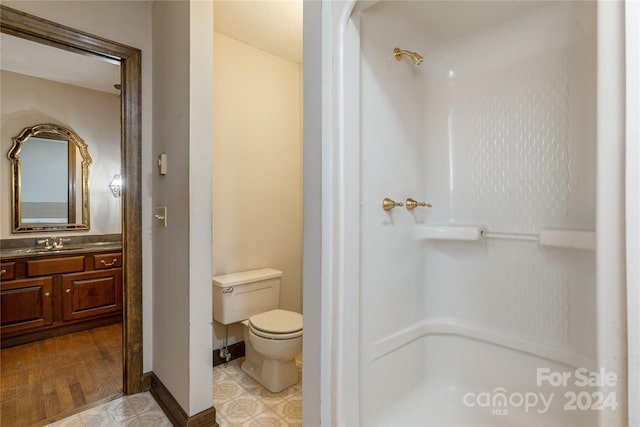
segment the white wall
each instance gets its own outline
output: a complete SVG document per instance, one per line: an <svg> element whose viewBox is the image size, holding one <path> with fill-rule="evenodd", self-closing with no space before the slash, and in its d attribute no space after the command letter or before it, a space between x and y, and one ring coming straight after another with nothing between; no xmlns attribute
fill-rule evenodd
<svg viewBox="0 0 640 427"><path fill-rule="evenodd" d="M212 262L211 251L212 209L211 192L212 173L210 168L213 134L211 118L213 109L213 55L203 54L212 52L214 40L213 33L213 2L191 1L190 6L190 126L189 189L190 201L190 231L189 235L190 255L189 263L190 271L190 373L190 401L189 414L195 414L212 406L213 398L213 380L210 374L213 366L212 347Z"/></svg>
<svg viewBox="0 0 640 427"><path fill-rule="evenodd" d="M152 96L151 87L152 83L151 64L151 1L27 1L3 0L2 4L85 32L140 49L142 53L142 222L143 284L143 334L144 358L143 369L146 373L152 369L152 344L151 340L153 323L151 305L152 294L151 211L151 170L155 163L151 156L151 114Z"/></svg>
<svg viewBox="0 0 640 427"><path fill-rule="evenodd" d="M301 66L215 32L214 42L213 183L213 240L214 274L219 275L270 266L282 271L280 307L301 313L302 255L302 153L300 113L301 81ZM214 323L215 340L214 348L220 348L225 333L223 325ZM231 330L231 343L242 340L242 327L235 324Z"/></svg>
<svg viewBox="0 0 640 427"><path fill-rule="evenodd" d="M618 2L603 2L598 4L597 12L598 26L597 98L598 102L597 129L597 169L598 173L597 190L597 218L596 222L598 255L596 259L597 283L597 310L598 365L608 372L615 372L619 379L614 387L601 387L602 393L616 392L619 405L616 411L598 411L600 425L628 425L627 366L627 325L626 300L625 201L624 197L625 181L625 35L624 27L625 4ZM631 264L637 264L637 259L630 259ZM636 182L630 182L631 190Z"/></svg>
<svg viewBox="0 0 640 427"><path fill-rule="evenodd" d="M12 138L18 135L24 128L43 123L51 123L58 124L72 130L80 136L88 146L88 150L93 162L90 168L90 218L91 228L87 231L73 231L69 235L90 234L95 235L121 233L121 206L120 199L114 198L108 186L115 173L120 174L120 98L116 95L5 71L0 74L2 115L0 134L0 152L7 154L12 144ZM1 178L0 195L2 202L0 237L4 239L19 238L36 238L48 233L11 234L12 225L11 212L11 171L9 160L0 162ZM45 176L37 178L46 180Z"/></svg>
<svg viewBox="0 0 640 427"><path fill-rule="evenodd" d="M635 47L640 45L640 3L630 2L625 6L626 50L626 154L626 221L627 233L626 237L627 251L627 293L628 397L629 413L628 426L640 426L640 269L640 265L636 262L640 257L640 148L638 144L640 137L640 123L636 119L640 114L640 54Z"/></svg>
<svg viewBox="0 0 640 427"><path fill-rule="evenodd" d="M167 207L167 227L153 229L154 310L153 370L187 413L192 415L210 407L212 403L211 254L211 175L209 166L211 155L211 123L212 76L213 12L211 2L155 2L153 6L153 99L154 155L166 152L168 159L168 175L153 174L154 205Z"/></svg>

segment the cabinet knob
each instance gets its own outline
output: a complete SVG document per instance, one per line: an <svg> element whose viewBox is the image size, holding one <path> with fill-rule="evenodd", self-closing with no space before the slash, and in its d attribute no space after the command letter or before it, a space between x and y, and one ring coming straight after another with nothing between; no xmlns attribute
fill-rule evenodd
<svg viewBox="0 0 640 427"><path fill-rule="evenodd" d="M115 258L110 262L109 263L104 260L101 260L101 264L107 267L113 266L117 263L117 259Z"/></svg>
<svg viewBox="0 0 640 427"><path fill-rule="evenodd" d="M8 271L6 269L2 269L1 271L0 269L0 275L4 274Z"/></svg>
<svg viewBox="0 0 640 427"><path fill-rule="evenodd" d="M45 292L44 296L45 295L47 297L51 296L50 295L50 292Z"/></svg>
<svg viewBox="0 0 640 427"><path fill-rule="evenodd" d="M71 289L69 288L65 290L65 293L69 294L71 291Z"/></svg>

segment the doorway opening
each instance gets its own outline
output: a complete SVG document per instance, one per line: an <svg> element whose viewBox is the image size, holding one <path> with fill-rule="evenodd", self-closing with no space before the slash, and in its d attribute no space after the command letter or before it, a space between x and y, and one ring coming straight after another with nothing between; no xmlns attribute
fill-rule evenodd
<svg viewBox="0 0 640 427"><path fill-rule="evenodd" d="M120 100L118 105L121 125L118 133L121 151L119 165L120 171L125 183L120 193L122 233L122 250L121 259L116 261L122 264L121 287L122 323L91 330L93 334L79 339L101 343L95 349L110 361L97 362L100 368L118 366L122 373L122 393L133 394L142 391L142 283L141 200L141 55L140 50L85 33L5 6L1 6L0 31L5 34L114 64L120 67ZM113 360L118 351L109 351L117 342L121 343L121 360ZM104 258L104 267L115 267L113 258ZM56 363L49 363L48 369L56 369ZM96 258L95 265L100 266L100 259Z"/></svg>
<svg viewBox="0 0 640 427"><path fill-rule="evenodd" d="M214 2L214 49L212 182L214 301L214 351L213 398L219 423L281 423L292 425L301 423L302 397L302 341L306 339L302 327L303 168L302 159L302 1L280 2ZM284 319L279 340L281 345L266 350L251 331L260 318L270 322L274 313ZM229 306L223 294L231 292L227 284L237 279L235 292L245 295L244 305L238 307L238 315L222 316ZM232 409L246 400L260 403L240 415ZM260 289L262 304L257 304L250 289ZM276 367L270 357L281 359ZM247 318L251 319L250 327L242 324Z"/></svg>

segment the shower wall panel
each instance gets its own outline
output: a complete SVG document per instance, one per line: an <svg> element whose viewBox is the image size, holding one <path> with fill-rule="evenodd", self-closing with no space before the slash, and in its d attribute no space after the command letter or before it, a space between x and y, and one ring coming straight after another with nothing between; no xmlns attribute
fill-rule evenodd
<svg viewBox="0 0 640 427"><path fill-rule="evenodd" d="M526 235L533 239L543 229L595 230L596 8L591 2L484 2L481 8L477 2L379 2L360 12L358 23L360 38L360 285L360 414L363 425L380 423L396 403L398 408L415 396L435 412L442 407L428 397L441 395L446 386L456 397L454 407L460 406L459 390L472 390L512 379L508 385L535 388L535 367L592 367L596 356L595 251L564 248L543 248L534 240L423 241L412 238L416 227L427 225L477 225L489 232ZM446 351L483 355L499 363L470 375L479 365L446 366ZM409 197L434 204L409 211L402 206L385 213L380 204L385 196L403 202ZM407 57L397 62L392 53L395 46L423 54L425 62L417 69ZM581 426L593 422L592 414L577 414Z"/></svg>
<svg viewBox="0 0 640 427"><path fill-rule="evenodd" d="M595 8L589 3L550 3L526 15L447 42L428 55L423 70L425 80L424 161L426 193L434 195L429 223L479 224L489 232L536 235L545 228L595 230L595 91L596 87ZM513 335L514 339L527 339L595 359L595 251L541 248L536 241L484 239L469 243L425 243L425 317L452 317Z"/></svg>
<svg viewBox="0 0 640 427"><path fill-rule="evenodd" d="M360 303L362 308L360 321L361 379L360 389L368 406L374 407L398 400L421 383L424 356L421 350L397 352L397 358L372 361L372 343L422 321L424 317L424 271L422 265L423 252L421 243L411 239L410 235L416 219L404 206L385 212L380 204L385 197L404 203L409 196L420 200L424 195L423 162L425 148L422 121L424 109L424 79L420 70L415 69L408 58L399 63L393 56L394 47L410 49L415 46L421 31L384 14L376 14L362 23L361 32L362 41L360 61L360 110L363 118L360 128L360 260ZM378 29L390 26L404 29L391 37ZM395 370L398 362L405 366L412 366L411 370ZM381 392L381 384L385 385L393 393Z"/></svg>

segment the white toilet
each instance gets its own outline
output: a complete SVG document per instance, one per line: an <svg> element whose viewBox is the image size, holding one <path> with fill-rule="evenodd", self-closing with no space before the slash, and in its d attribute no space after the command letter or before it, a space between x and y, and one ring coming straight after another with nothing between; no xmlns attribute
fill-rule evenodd
<svg viewBox="0 0 640 427"><path fill-rule="evenodd" d="M242 370L270 391L277 393L297 383L298 377L295 359L302 349L303 318L301 314L290 311L278 309L279 305L280 283L282 272L271 268L266 268L213 277L213 318L223 325L239 322L244 323L245 360L241 366Z"/></svg>

